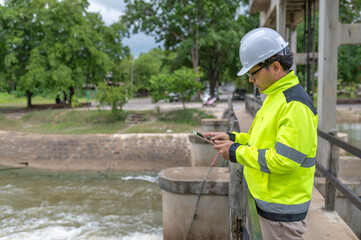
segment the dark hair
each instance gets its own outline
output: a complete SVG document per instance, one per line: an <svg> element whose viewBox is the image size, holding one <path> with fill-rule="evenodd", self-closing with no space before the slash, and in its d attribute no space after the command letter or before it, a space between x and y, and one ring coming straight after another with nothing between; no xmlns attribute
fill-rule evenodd
<svg viewBox="0 0 361 240"><path fill-rule="evenodd" d="M290 70L293 64L293 53L291 52L287 55L281 55L277 54L267 59L263 62L260 62L258 65L262 67L266 67L268 70L269 64L270 66L273 62L278 61L283 68L283 70L287 71Z"/></svg>

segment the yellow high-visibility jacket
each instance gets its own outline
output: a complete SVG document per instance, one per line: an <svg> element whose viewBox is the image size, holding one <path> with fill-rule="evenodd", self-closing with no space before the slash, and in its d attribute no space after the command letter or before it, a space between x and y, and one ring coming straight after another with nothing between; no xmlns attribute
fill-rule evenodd
<svg viewBox="0 0 361 240"><path fill-rule="evenodd" d="M250 192L255 199L259 215L269 220L286 222L303 220L306 216L310 203L315 170L317 142L317 127L318 117L317 112L309 96L300 85L297 77L292 71L262 92L268 95L261 108L258 112L248 133L229 133L230 139L236 142L229 149L230 161L244 164L244 173Z"/></svg>

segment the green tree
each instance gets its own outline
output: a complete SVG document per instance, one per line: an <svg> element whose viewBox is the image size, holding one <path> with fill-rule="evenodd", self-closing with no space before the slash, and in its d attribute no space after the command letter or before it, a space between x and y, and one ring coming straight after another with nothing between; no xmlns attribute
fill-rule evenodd
<svg viewBox="0 0 361 240"><path fill-rule="evenodd" d="M42 53L38 46L44 35L42 31L42 25L39 20L39 16L42 12L40 2L7 0L0 9L0 28L1 54L0 59L5 64L1 66L0 73L1 82L6 82L13 85L12 90L21 81L27 81L20 85L20 89L23 87L28 87L28 89L21 89L26 91L28 99L28 106L31 106L31 97L34 89L44 85L44 66L38 66L44 62L42 58ZM29 69L34 66L39 72L39 75L36 70Z"/></svg>
<svg viewBox="0 0 361 240"><path fill-rule="evenodd" d="M158 42L163 41L166 49L174 49L182 44L188 49L194 69L198 69L199 63L199 40L200 32L205 30L206 26L206 20L203 13L204 1L186 1L154 0L147 1L145 0L138 0L134 1L130 0L125 0L127 7L126 14L122 17L123 21L127 24L128 28L132 28L134 32L143 31L154 36Z"/></svg>
<svg viewBox="0 0 361 240"><path fill-rule="evenodd" d="M351 85L354 83L360 83L361 79L361 44L357 45L341 45L338 50L338 78L342 80L343 85ZM340 0L340 6L339 17L341 23L361 23L361 0Z"/></svg>
<svg viewBox="0 0 361 240"><path fill-rule="evenodd" d="M158 0L152 0L148 1L144 0L133 1L127 0L127 8L126 13L122 19L133 32L143 31L154 36L158 42L164 41L165 49L176 50L178 56L175 61L177 67L184 66L192 67L197 70L199 65L210 81L211 93L213 93L214 87L219 80L228 63L236 61L237 51L239 47L239 41L244 33L242 30L253 24L256 21L239 21L246 26L236 25L237 10L240 5L240 1L230 0L208 0L186 1Z"/></svg>
<svg viewBox="0 0 361 240"><path fill-rule="evenodd" d="M169 79L170 77L170 75L161 73L162 74L155 75L151 77L150 82L151 86L150 89L150 93L152 100L153 103L157 103L159 100L168 99L168 95L171 88Z"/></svg>
<svg viewBox="0 0 361 240"><path fill-rule="evenodd" d="M338 49L338 77L341 81L342 85L345 85L359 82L361 75L361 49L359 45L341 45ZM361 0L340 0L339 11L339 21L342 23L361 23ZM305 36L304 21L303 21L297 25L297 52L306 52L307 50L305 43ZM315 52L317 52L318 42L318 12L316 12L316 26L314 34L315 40ZM298 66L297 69L302 78L302 72L305 71L305 66Z"/></svg>
<svg viewBox="0 0 361 240"><path fill-rule="evenodd" d="M183 104L183 108L185 109L185 101L190 101L192 96L194 96L197 92L201 90L203 86L201 83L195 81L199 78L204 74L202 72L198 70L198 71L184 67L180 69L175 71L171 76L169 80L170 80L170 88L172 92L177 93L180 95L181 100Z"/></svg>
<svg viewBox="0 0 361 240"><path fill-rule="evenodd" d="M150 80L151 76L161 73L163 51L155 48L144 54L140 54L138 58L134 60L134 70L133 74L134 78L134 83L136 87L137 92L141 94L142 95L148 95L150 87Z"/></svg>
<svg viewBox="0 0 361 240"><path fill-rule="evenodd" d="M75 90L86 83L96 83L103 80L109 72L114 72L117 78L117 67L123 56L129 54L128 48L123 47L121 43L124 29L119 22L109 27L105 26L98 13L90 13L85 10L89 5L87 0L76 1L72 0L47 0L31 1L5 0L4 4L0 9L0 53L0 64L4 63L0 70L0 82L11 82L18 90L26 92L28 96L28 107L31 107L31 97L34 92L39 89L70 91L69 98L71 100Z"/></svg>
<svg viewBox="0 0 361 240"><path fill-rule="evenodd" d="M118 113L122 111L122 106L127 103L127 94L125 86L121 84L117 86L110 86L106 83L105 82L101 82L98 86L97 100L98 100L100 104L106 104L111 106L112 113L115 119L117 117Z"/></svg>
<svg viewBox="0 0 361 240"><path fill-rule="evenodd" d="M191 97L195 95L198 91L202 89L203 85L195 80L202 76L202 72L198 70L198 71L184 67L177 70L171 74L161 74L152 77L150 81L151 83L151 91L152 101L156 102L163 99L169 99L169 93L173 92L174 93L179 94L181 100L183 104L183 109L185 109L185 102L191 100Z"/></svg>
<svg viewBox="0 0 361 240"><path fill-rule="evenodd" d="M236 78L237 73L241 67L238 51L240 41L245 34L259 25L258 14L249 15L248 13L236 16L236 11L232 11L232 7L227 11L220 12L218 17L213 19L210 26L207 31L207 32L201 40L200 59L201 60L200 64L205 74L209 80L210 88L210 95L214 95L214 89L222 79L225 82ZM215 20L219 18L219 22Z"/></svg>
<svg viewBox="0 0 361 240"><path fill-rule="evenodd" d="M69 90L69 99L71 100L74 93L74 89L79 88L84 84L95 83L103 80L110 71L113 63L110 57L111 51L107 51L109 46L104 38L103 33L107 28L104 24L99 14L85 12L89 4L86 0L77 1L69 0L62 1L53 1L48 4L49 11L44 14L44 26L46 34L45 40L41 44L48 58L49 70L51 73L51 77L48 82L48 88L53 88L64 91Z"/></svg>
<svg viewBox="0 0 361 240"><path fill-rule="evenodd" d="M123 73L123 80L129 83L129 84L138 95L142 96L149 95L150 85L151 85L150 80L152 76L157 75L161 73L170 73L171 66L169 66L170 62L167 60L174 58L174 53L170 53L168 54L164 51L158 48L154 48L147 53L142 53L136 60L132 56L123 60L120 65L121 72Z"/></svg>

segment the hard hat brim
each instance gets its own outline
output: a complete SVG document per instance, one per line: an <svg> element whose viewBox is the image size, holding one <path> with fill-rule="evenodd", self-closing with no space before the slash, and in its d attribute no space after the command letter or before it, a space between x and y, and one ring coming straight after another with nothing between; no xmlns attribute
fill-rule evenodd
<svg viewBox="0 0 361 240"><path fill-rule="evenodd" d="M247 73L250 69L251 68L242 68L237 74L237 76L241 76Z"/></svg>

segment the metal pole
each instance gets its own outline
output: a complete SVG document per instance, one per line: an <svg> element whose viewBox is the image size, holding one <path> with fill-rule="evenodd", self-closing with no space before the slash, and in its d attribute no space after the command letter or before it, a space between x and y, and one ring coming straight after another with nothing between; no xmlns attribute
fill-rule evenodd
<svg viewBox="0 0 361 240"><path fill-rule="evenodd" d="M310 97L311 95L311 90L310 73L310 61L311 43L311 0L308 0L307 9L307 92Z"/></svg>

